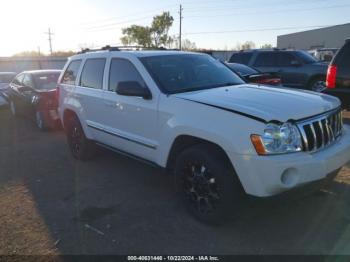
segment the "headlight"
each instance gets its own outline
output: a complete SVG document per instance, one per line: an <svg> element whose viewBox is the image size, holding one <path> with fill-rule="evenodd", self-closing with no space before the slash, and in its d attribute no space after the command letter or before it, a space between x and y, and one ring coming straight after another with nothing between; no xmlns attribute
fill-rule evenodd
<svg viewBox="0 0 350 262"><path fill-rule="evenodd" d="M282 154L302 151L302 142L300 134L298 128L293 124L288 122L281 125L271 123L267 124L263 135L252 135L251 138L253 144L256 150L259 155Z"/></svg>

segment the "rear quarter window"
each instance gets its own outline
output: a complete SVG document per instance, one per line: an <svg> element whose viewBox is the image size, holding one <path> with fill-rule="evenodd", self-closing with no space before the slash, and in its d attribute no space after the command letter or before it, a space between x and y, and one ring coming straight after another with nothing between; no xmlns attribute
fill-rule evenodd
<svg viewBox="0 0 350 262"><path fill-rule="evenodd" d="M350 67L350 43L347 43L339 52L336 59L336 64L340 65L338 66Z"/></svg>
<svg viewBox="0 0 350 262"><path fill-rule="evenodd" d="M236 63L248 65L252 56L252 53L237 53L232 55L230 61L228 62L232 63Z"/></svg>
<svg viewBox="0 0 350 262"><path fill-rule="evenodd" d="M70 85L74 85L76 80L81 63L81 60L75 60L71 62L67 68L63 76L61 83L64 84Z"/></svg>

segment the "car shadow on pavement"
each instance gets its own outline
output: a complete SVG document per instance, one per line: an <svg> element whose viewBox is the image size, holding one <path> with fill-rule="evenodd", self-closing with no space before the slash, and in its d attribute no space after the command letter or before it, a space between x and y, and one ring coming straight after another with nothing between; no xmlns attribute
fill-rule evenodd
<svg viewBox="0 0 350 262"><path fill-rule="evenodd" d="M0 208L0 217L7 222L0 226L0 235L4 236L0 242L0 254L46 254L50 253L65 254L250 254L350 254L350 165L345 167L330 187L296 199L286 199L285 201L249 202L244 209L232 208L237 210L237 216L227 224L217 227L202 224L191 217L186 211L174 190L173 177L157 169L105 150L101 150L98 156L90 162L77 162L70 155L63 132L53 132L43 133L25 119L12 119L6 111L0 111L0 164L1 168L0 183L0 199L4 199L6 208Z"/></svg>

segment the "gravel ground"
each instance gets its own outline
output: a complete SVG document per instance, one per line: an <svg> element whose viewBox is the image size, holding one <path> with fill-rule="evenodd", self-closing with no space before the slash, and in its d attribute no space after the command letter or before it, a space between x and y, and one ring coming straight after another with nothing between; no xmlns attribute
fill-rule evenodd
<svg viewBox="0 0 350 262"><path fill-rule="evenodd" d="M62 130L43 134L27 119L13 119L7 110L0 110L0 254L193 254L213 254L217 255L232 254L350 254L350 164L343 168L336 180L326 189L294 199L287 199L280 201L252 202L230 223L220 227L211 227L198 222L188 215L174 192L173 178L162 171L113 153L102 151L97 158L90 162L82 163L76 161L70 156Z"/></svg>

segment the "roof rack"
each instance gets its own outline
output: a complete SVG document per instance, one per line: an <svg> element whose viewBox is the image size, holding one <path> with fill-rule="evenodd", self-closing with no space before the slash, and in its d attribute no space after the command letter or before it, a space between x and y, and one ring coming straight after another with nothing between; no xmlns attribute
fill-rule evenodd
<svg viewBox="0 0 350 262"><path fill-rule="evenodd" d="M82 54L91 52L104 51L132 51L151 50L171 50L164 47L153 47L135 46L110 46L108 45L101 48L96 49L92 49L86 48L87 49L83 49L77 54ZM178 50L176 49L170 49L173 50Z"/></svg>

